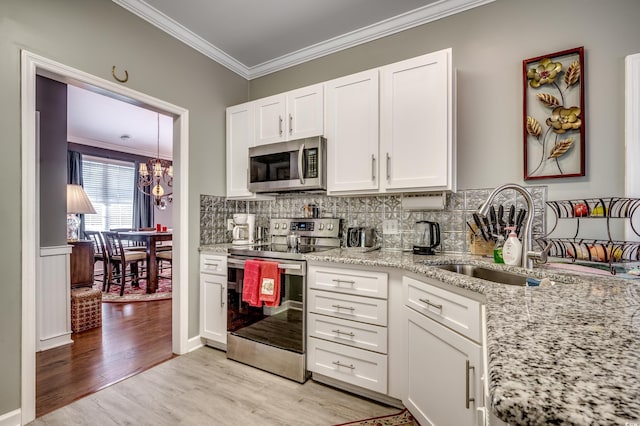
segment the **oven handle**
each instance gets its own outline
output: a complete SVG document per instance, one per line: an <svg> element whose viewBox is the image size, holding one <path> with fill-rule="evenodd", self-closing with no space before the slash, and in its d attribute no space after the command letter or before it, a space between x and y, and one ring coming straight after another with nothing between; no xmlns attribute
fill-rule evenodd
<svg viewBox="0 0 640 426"><path fill-rule="evenodd" d="M240 269L244 269L245 260L240 259L228 258L227 260L228 266L236 267ZM302 269L302 264L280 263L278 265L278 269L303 270Z"/></svg>

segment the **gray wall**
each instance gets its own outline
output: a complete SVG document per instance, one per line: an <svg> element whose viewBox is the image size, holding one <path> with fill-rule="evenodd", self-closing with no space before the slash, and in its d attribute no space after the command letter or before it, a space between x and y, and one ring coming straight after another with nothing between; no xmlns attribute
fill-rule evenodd
<svg viewBox="0 0 640 426"><path fill-rule="evenodd" d="M247 101L248 82L242 78L140 19L108 0L1 0L0 5L0 119L2 154L0 158L0 179L3 184L0 218L3 228L3 239L0 267L2 271L2 294L0 304L0 416L20 407L21 262L20 251L21 201L20 50L24 49L113 82L110 69L115 64L119 70L129 70L128 87L183 107L190 111L189 204L189 246L193 256L189 261L189 337L198 334L198 297L199 193L225 195L225 107Z"/></svg>
<svg viewBox="0 0 640 426"><path fill-rule="evenodd" d="M640 13L640 0L544 0L533 2L525 0L498 0L481 7L337 53L251 81L250 98L254 99L372 68L448 47L453 47L453 61L457 71L458 189L490 188L506 182L523 183L522 100L522 60L581 46L585 48L586 177L581 178L550 179L531 181L532 185L548 185L548 200L593 196L619 196L624 194L624 60L626 55L640 52L640 26L636 23Z"/></svg>

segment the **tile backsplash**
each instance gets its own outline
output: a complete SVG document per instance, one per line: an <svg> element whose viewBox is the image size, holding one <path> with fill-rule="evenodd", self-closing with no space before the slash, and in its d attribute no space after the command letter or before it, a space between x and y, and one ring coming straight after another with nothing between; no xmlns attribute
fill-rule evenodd
<svg viewBox="0 0 640 426"><path fill-rule="evenodd" d="M438 210L411 210L403 207L403 197L413 197L407 194L371 196L338 197L310 194L288 194L278 195L274 200L260 201L228 200L221 196L200 195L200 244L205 245L231 242L231 232L227 230L227 220L235 213L256 213L256 225L267 226L270 218L291 218L303 216L303 207L307 204L316 204L320 209L320 213L343 219L343 227L362 226L375 228L383 248L393 250L410 250L414 242L414 233L415 221L428 220L440 223L441 233L441 251L449 253L468 253L468 229L466 222L473 223L472 214L485 200L493 189L473 189L447 194L444 209ZM535 204L536 212L534 219L533 235L543 235L545 231L545 205L547 194L547 186L528 186L527 189L531 194ZM512 203L517 209L527 207L524 200L515 190L507 190L499 193L494 202L495 207L503 203L506 211ZM398 227L399 234L383 234L383 222L388 219L396 219Z"/></svg>

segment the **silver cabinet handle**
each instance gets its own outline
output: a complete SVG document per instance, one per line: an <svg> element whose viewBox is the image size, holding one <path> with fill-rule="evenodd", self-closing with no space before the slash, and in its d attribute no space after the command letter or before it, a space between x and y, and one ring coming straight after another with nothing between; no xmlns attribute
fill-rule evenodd
<svg viewBox="0 0 640 426"><path fill-rule="evenodd" d="M302 269L301 265L297 264L278 264L278 269L285 269L300 270Z"/></svg>
<svg viewBox="0 0 640 426"><path fill-rule="evenodd" d="M289 115L289 134L291 135L293 132L293 118L291 112Z"/></svg>
<svg viewBox="0 0 640 426"><path fill-rule="evenodd" d="M466 409L469 409L472 402L475 404L475 398L470 398L470 370L475 370L474 366L471 366L469 360L466 360L466 394L465 401Z"/></svg>
<svg viewBox="0 0 640 426"><path fill-rule="evenodd" d="M305 144L301 144L298 154L298 171L300 183L303 184L305 183L304 174L304 156Z"/></svg>
<svg viewBox="0 0 640 426"><path fill-rule="evenodd" d="M354 337L356 335L352 332L345 332L338 329L334 330L331 331L339 335L338 337L342 336L340 335L345 335L350 337Z"/></svg>
<svg viewBox="0 0 640 426"><path fill-rule="evenodd" d="M348 310L353 311L356 309L352 307L348 307L340 305L330 305L333 307L337 309L337 310L344 309Z"/></svg>
<svg viewBox="0 0 640 426"><path fill-rule="evenodd" d="M282 116L279 116L279 135L282 136L283 134L283 120Z"/></svg>
<svg viewBox="0 0 640 426"><path fill-rule="evenodd" d="M220 306L223 307L224 307L224 286L220 286L220 301L221 299Z"/></svg>
<svg viewBox="0 0 640 426"><path fill-rule="evenodd" d="M350 280L332 279L332 281L339 285L342 283L353 285L355 284L355 281L351 280Z"/></svg>
<svg viewBox="0 0 640 426"><path fill-rule="evenodd" d="M372 180L374 180L376 179L375 166L376 162L375 155L373 154L371 155L372 165Z"/></svg>
<svg viewBox="0 0 640 426"><path fill-rule="evenodd" d="M333 361L332 363L337 366L339 367L343 367L348 368L352 370L356 369L354 368L356 367L351 364L349 365L344 364L339 361Z"/></svg>
<svg viewBox="0 0 640 426"><path fill-rule="evenodd" d="M427 299L425 299L419 298L418 300L428 305L429 306L433 307L442 311L443 305L441 304L435 304Z"/></svg>
<svg viewBox="0 0 640 426"><path fill-rule="evenodd" d="M217 269L217 268L219 264L218 262L212 263L210 263L206 261L204 261L204 265L210 267L208 266L212 266Z"/></svg>
<svg viewBox="0 0 640 426"><path fill-rule="evenodd" d="M386 177L388 181L390 178L390 156L388 152L386 154Z"/></svg>

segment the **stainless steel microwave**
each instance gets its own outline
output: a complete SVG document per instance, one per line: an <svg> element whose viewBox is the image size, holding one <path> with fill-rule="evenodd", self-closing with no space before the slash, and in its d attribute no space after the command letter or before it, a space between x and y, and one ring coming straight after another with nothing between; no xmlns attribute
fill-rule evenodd
<svg viewBox="0 0 640 426"><path fill-rule="evenodd" d="M248 187L249 191L258 193L267 192L326 190L326 139L320 136L263 145L249 148L249 174Z"/></svg>

